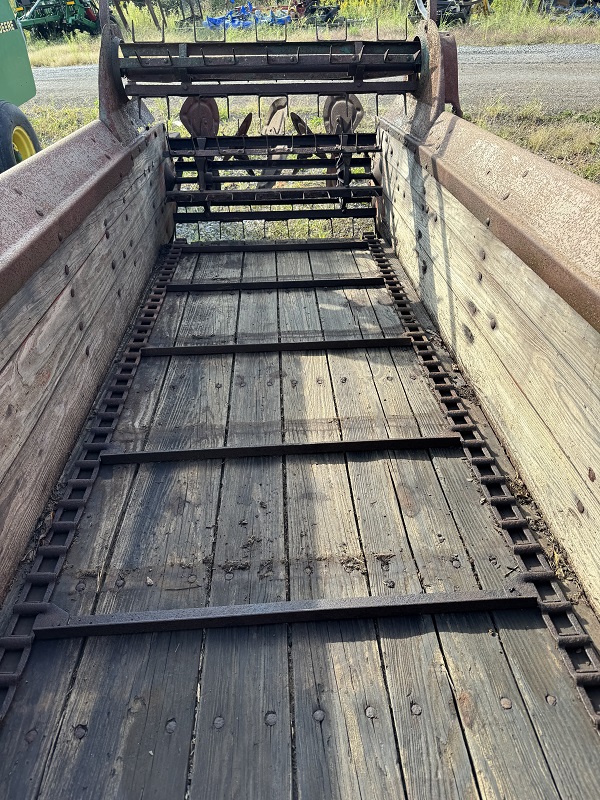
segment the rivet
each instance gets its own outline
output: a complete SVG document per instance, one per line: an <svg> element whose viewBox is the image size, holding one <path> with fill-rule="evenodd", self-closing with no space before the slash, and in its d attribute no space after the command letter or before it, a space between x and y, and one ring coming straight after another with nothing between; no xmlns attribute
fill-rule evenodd
<svg viewBox="0 0 600 800"><path fill-rule="evenodd" d="M549 694L547 695L546 696L546 701L549 705L554 706L557 704L557 699L554 695Z"/></svg>
<svg viewBox="0 0 600 800"><path fill-rule="evenodd" d="M596 480L596 475L593 469L590 467L588 471L588 476L590 481L593 482Z"/></svg>
<svg viewBox="0 0 600 800"><path fill-rule="evenodd" d="M225 723L224 718L218 716L214 718L213 723L213 727L217 729L222 729Z"/></svg>
<svg viewBox="0 0 600 800"><path fill-rule="evenodd" d="M497 326L497 323L496 318L492 316L490 319L490 326L493 331Z"/></svg>
<svg viewBox="0 0 600 800"><path fill-rule="evenodd" d="M35 210L38 215L38 216L42 217L44 216L44 212L41 209L37 208Z"/></svg>
<svg viewBox="0 0 600 800"><path fill-rule="evenodd" d="M370 706L368 706L365 710L365 714L369 719L373 719L376 718L376 713L374 708Z"/></svg>
<svg viewBox="0 0 600 800"><path fill-rule="evenodd" d="M167 722L165 726L165 731L169 734L173 734L175 731L177 727L177 723L175 719L176 718L172 718L167 721Z"/></svg>
<svg viewBox="0 0 600 800"><path fill-rule="evenodd" d="M78 325L80 331L82 331L84 326L83 321L80 321Z"/></svg>
<svg viewBox="0 0 600 800"><path fill-rule="evenodd" d="M267 712L265 715L264 720L266 725L270 726L274 726L276 724L277 720L277 716L275 712Z"/></svg>
<svg viewBox="0 0 600 800"><path fill-rule="evenodd" d="M319 722L319 723L323 721L325 717L325 713L322 709L318 709L313 713L313 717L315 721Z"/></svg>
<svg viewBox="0 0 600 800"><path fill-rule="evenodd" d="M489 227L491 223L491 220L488 216L485 221L485 225L488 227Z"/></svg>
<svg viewBox="0 0 600 800"><path fill-rule="evenodd" d="M107 240L108 239L110 238L110 234L108 228L105 232L105 236Z"/></svg>
<svg viewBox="0 0 600 800"><path fill-rule="evenodd" d="M477 276L477 279L480 283L483 279L483 276L481 272L479 272Z"/></svg>
<svg viewBox="0 0 600 800"><path fill-rule="evenodd" d="M64 270L65 274L68 275L69 273L69 265L65 265Z"/></svg>
<svg viewBox="0 0 600 800"><path fill-rule="evenodd" d="M480 248L479 255L482 260L485 260L486 256L485 250L481 249Z"/></svg>
<svg viewBox="0 0 600 800"><path fill-rule="evenodd" d="M74 729L74 734L75 738L80 740L84 738L88 730L87 725L83 725L79 724Z"/></svg>
<svg viewBox="0 0 600 800"><path fill-rule="evenodd" d="M74 297L75 295L75 290L73 287L70 289L70 293L71 297Z"/></svg>
<svg viewBox="0 0 600 800"><path fill-rule="evenodd" d="M37 731L34 727L26 733L24 738L27 743L30 744L37 738Z"/></svg>
<svg viewBox="0 0 600 800"><path fill-rule="evenodd" d="M576 505L578 511L583 514L585 509L584 508L583 503L578 498Z"/></svg>
<svg viewBox="0 0 600 800"><path fill-rule="evenodd" d="M63 233L59 231L57 235L58 235L58 240L62 242L64 238L64 234Z"/></svg>
<svg viewBox="0 0 600 800"><path fill-rule="evenodd" d="M90 353L90 349L89 346L86 346L85 351L85 355L89 357Z"/></svg>
<svg viewBox="0 0 600 800"><path fill-rule="evenodd" d="M503 697L500 698L500 703L503 709L508 710L512 709L512 702L509 698Z"/></svg>
<svg viewBox="0 0 600 800"><path fill-rule="evenodd" d="M116 269L116 261L114 260L112 260L111 265L111 267L113 270Z"/></svg>
<svg viewBox="0 0 600 800"><path fill-rule="evenodd" d="M422 710L421 706L416 703L411 703L411 713L416 716L418 716L422 714Z"/></svg>

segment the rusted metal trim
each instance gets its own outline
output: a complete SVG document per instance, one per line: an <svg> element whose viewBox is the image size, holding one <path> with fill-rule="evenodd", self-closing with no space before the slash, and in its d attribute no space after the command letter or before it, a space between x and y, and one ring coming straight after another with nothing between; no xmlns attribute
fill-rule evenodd
<svg viewBox="0 0 600 800"><path fill-rule="evenodd" d="M531 608L537 607L537 593L531 585L521 584L508 591L483 591L374 596L328 600L322 599L148 611L71 617L66 611L52 604L46 604L47 610L37 616L32 630L36 639L57 639L81 637L132 634L272 624L308 623L321 621L403 616L417 614L462 613Z"/></svg>
<svg viewBox="0 0 600 800"><path fill-rule="evenodd" d="M115 139L102 122L98 120L0 176L0 202L5 212L0 238L0 309L4 306L79 227L89 215L123 179L132 169L136 158L144 152L155 131L150 131L125 148ZM46 183L40 188L42 174ZM57 196L58 186L64 194Z"/></svg>

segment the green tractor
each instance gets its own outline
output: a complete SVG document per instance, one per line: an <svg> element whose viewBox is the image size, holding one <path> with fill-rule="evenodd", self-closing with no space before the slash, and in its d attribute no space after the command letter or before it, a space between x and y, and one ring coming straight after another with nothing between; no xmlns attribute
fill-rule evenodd
<svg viewBox="0 0 600 800"><path fill-rule="evenodd" d="M15 10L17 19L23 28L35 36L46 39L50 39L65 33L72 33L76 31L86 32L92 35L98 35L101 30L98 5L94 0L19 0Z"/></svg>
<svg viewBox="0 0 600 800"><path fill-rule="evenodd" d="M14 15L8 0L0 0L0 172L6 170L38 152L41 148L37 137L29 121L19 106L35 96L36 90L23 32Z"/></svg>

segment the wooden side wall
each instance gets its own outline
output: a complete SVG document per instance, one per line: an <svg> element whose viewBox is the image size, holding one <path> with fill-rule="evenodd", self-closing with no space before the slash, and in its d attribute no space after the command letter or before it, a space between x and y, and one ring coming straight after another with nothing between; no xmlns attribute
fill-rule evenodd
<svg viewBox="0 0 600 800"><path fill-rule="evenodd" d="M544 514L553 534L562 543L595 610L600 613L600 334L573 309L430 174L418 164L414 154L386 131L382 136L383 223L405 270L453 355L473 385L484 410ZM546 163L539 159L540 171Z"/></svg>
<svg viewBox="0 0 600 800"><path fill-rule="evenodd" d="M158 249L166 241L171 217L164 202L165 190L161 159L165 141L160 127L147 134L140 153L136 147L132 168L119 185L102 200L79 227L0 310L0 603L4 596L38 518L61 473L112 358L135 309L155 263Z"/></svg>

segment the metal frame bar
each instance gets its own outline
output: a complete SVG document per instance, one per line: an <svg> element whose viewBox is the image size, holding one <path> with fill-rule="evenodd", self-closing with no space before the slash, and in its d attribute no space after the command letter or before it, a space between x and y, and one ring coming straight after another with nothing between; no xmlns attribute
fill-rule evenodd
<svg viewBox="0 0 600 800"><path fill-rule="evenodd" d="M382 188L378 186L365 186L357 185L326 188L293 188L248 190L212 189L193 191L169 191L166 196L167 202L176 202L179 207L198 206L205 203L212 203L216 205L236 204L241 205L276 204L334 203L341 200L352 203L367 202L382 195ZM337 179L337 175L327 174L311 175L307 174L301 177L295 176L277 176L282 180L326 180ZM206 174L206 183L230 183L249 182L246 176L231 176L218 181ZM352 174L352 178L369 178L371 174ZM253 176L249 181L260 182L260 176Z"/></svg>
<svg viewBox="0 0 600 800"><path fill-rule="evenodd" d="M236 82L225 84L204 84L201 89L191 84L166 84L126 83L124 89L126 94L131 97L149 98L198 96L218 98L240 96L257 96L272 97L317 94L324 96L343 94L363 94L376 93L380 95L399 95L416 91L419 85L419 79L411 75L404 81L388 81L374 80L366 82L356 81L307 82L279 83L264 84Z"/></svg>
<svg viewBox="0 0 600 800"><path fill-rule="evenodd" d="M316 455L323 454L415 450L424 450L434 448L455 448L457 453L462 453L462 439L459 433L448 433L435 436L421 436L385 439L308 443L287 443L275 445L231 446L212 448L157 451L100 452L100 460L103 465L208 460L221 460L229 458L258 458L297 455Z"/></svg>
<svg viewBox="0 0 600 800"><path fill-rule="evenodd" d="M379 596L330 600L324 599L276 602L256 604L173 609L86 616L72 616L53 604L49 604L46 613L38 615L33 627L35 638L45 640L80 637L147 633L274 624L307 623L336 620L446 613L460 613L533 608L537 607L537 592L530 584L522 584L507 591L481 591Z"/></svg>
<svg viewBox="0 0 600 800"><path fill-rule="evenodd" d="M314 340L303 341L243 343L204 345L146 346L139 351L142 357L221 355L245 353L292 352L366 349L377 348L408 348L412 346L413 342L412 338L407 336L382 338ZM218 287L221 292L224 287Z"/></svg>
<svg viewBox="0 0 600 800"><path fill-rule="evenodd" d="M276 252L299 251L297 252L332 250L368 250L368 244L365 239L343 239L283 240L277 241L269 240L247 241L230 241L184 244L180 245L182 253L219 253L226 252L230 253L249 252Z"/></svg>
<svg viewBox="0 0 600 800"><path fill-rule="evenodd" d="M355 218L372 219L376 218L376 209L372 207L346 208L294 210L284 211L252 211L242 212L234 211L212 212L194 212L174 213L173 217L174 223L209 222L242 222L254 220L277 221L282 221L294 219L318 219L322 220Z"/></svg>
<svg viewBox="0 0 600 800"><path fill-rule="evenodd" d="M373 277L350 277L346 278L338 277L315 279L261 280L233 282L183 283L171 283L166 288L167 292L218 292L231 290L238 291L265 290L333 288L337 287L354 288L385 287L387 282L384 277L375 276ZM330 344L324 340L321 344L328 348Z"/></svg>

